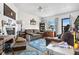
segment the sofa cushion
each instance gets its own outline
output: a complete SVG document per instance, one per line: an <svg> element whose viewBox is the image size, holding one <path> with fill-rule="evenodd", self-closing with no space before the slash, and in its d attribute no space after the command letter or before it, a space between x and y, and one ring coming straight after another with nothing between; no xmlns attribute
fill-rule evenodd
<svg viewBox="0 0 79 59"><path fill-rule="evenodd" d="M40 39L32 41L28 44L31 46L37 49L38 49L38 50L43 52L47 50L46 47L46 43L45 39Z"/></svg>
<svg viewBox="0 0 79 59"><path fill-rule="evenodd" d="M19 37L16 39L16 43L25 42L26 42L26 39L22 38L23 37Z"/></svg>

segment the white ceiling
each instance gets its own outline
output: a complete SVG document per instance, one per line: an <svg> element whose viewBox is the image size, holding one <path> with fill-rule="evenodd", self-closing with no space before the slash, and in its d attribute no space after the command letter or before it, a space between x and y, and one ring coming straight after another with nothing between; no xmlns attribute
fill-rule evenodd
<svg viewBox="0 0 79 59"><path fill-rule="evenodd" d="M14 3L14 5L19 9L17 10L21 11L25 13L28 13L42 17L51 16L63 13L75 11L79 10L79 3ZM39 5L40 6L43 8L41 12L38 10Z"/></svg>

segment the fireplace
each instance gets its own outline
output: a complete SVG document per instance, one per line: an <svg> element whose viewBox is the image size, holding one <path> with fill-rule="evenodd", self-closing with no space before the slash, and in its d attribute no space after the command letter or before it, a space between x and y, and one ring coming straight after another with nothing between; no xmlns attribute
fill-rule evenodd
<svg viewBox="0 0 79 59"><path fill-rule="evenodd" d="M15 28L6 28L6 31L8 35L15 35Z"/></svg>

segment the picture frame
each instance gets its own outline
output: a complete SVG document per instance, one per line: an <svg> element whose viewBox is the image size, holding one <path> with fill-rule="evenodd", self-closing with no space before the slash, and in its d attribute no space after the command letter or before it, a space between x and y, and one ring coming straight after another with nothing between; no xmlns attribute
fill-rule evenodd
<svg viewBox="0 0 79 59"><path fill-rule="evenodd" d="M30 21L30 25L36 25L36 22L34 18L33 17Z"/></svg>

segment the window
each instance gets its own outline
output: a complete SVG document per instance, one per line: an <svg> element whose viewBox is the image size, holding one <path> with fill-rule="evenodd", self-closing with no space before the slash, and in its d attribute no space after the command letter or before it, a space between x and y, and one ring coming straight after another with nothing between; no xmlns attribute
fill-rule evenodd
<svg viewBox="0 0 79 59"><path fill-rule="evenodd" d="M64 27L67 25L71 25L71 19L69 18L63 18L62 21L62 34L64 31Z"/></svg>
<svg viewBox="0 0 79 59"><path fill-rule="evenodd" d="M52 31L56 31L55 28L55 20L54 19L50 19L48 22L49 27Z"/></svg>
<svg viewBox="0 0 79 59"><path fill-rule="evenodd" d="M58 29L57 28L58 24L58 20L56 19L51 19L49 20L48 21L48 25L49 27L52 31L57 33Z"/></svg>

